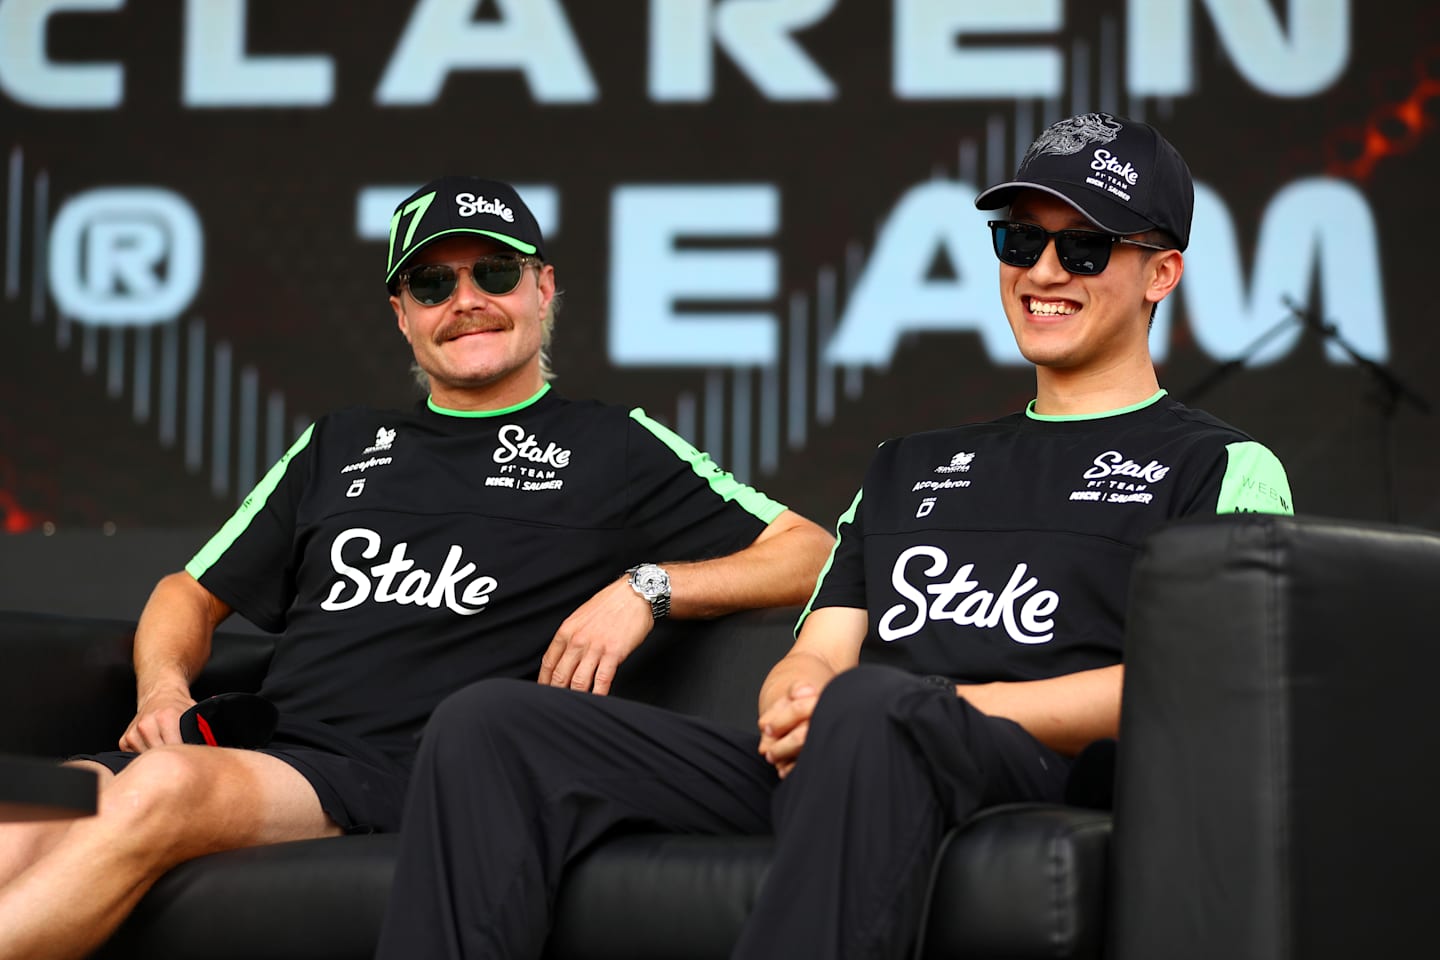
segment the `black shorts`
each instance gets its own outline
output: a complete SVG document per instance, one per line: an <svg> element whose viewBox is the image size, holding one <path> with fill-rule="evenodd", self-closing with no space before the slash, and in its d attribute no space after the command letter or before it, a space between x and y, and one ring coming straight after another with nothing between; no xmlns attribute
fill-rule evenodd
<svg viewBox="0 0 1440 960"><path fill-rule="evenodd" d="M311 784L325 813L346 833L398 832L410 769L408 756L402 761L324 723L282 716L271 742L257 751L272 755L292 766ZM109 751L94 754L78 755L69 759L94 761L119 774L138 754L126 751Z"/></svg>

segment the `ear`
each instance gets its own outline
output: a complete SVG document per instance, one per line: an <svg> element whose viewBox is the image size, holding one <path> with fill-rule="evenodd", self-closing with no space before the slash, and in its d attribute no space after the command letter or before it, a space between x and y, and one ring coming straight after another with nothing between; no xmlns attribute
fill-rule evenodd
<svg viewBox="0 0 1440 960"><path fill-rule="evenodd" d="M1146 265L1147 281L1145 300L1149 303L1157 303L1169 295L1179 283L1184 270L1183 255L1180 250L1170 249L1155 253Z"/></svg>
<svg viewBox="0 0 1440 960"><path fill-rule="evenodd" d="M537 270L537 288L539 296L539 312L542 317L556 294L555 277L553 265L544 262Z"/></svg>
<svg viewBox="0 0 1440 960"><path fill-rule="evenodd" d="M411 341L410 333L408 327L408 321L406 317L402 301L399 296L393 295L389 297L389 302L396 316L398 327L407 342Z"/></svg>

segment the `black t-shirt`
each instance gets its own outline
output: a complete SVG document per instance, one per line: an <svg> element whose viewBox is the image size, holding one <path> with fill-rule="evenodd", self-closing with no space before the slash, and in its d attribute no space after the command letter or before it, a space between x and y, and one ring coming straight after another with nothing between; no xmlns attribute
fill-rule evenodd
<svg viewBox="0 0 1440 960"><path fill-rule="evenodd" d="M211 592L267 631L284 631L261 692L286 713L326 722L403 755L438 700L469 682L494 676L535 677L541 656L564 618L635 562L709 558L734 552L748 545L785 508L726 474L686 442L637 410L560 398L546 388L515 408L479 415L440 410L427 402L408 412L352 408L322 418L307 430L186 569Z"/></svg>
<svg viewBox="0 0 1440 960"><path fill-rule="evenodd" d="M1041 679L1120 662L1123 621L1132 565L1142 539L1169 520L1187 515L1239 511L1292 513L1285 471L1270 451L1233 427L1164 396L1163 391L1140 405L1089 418L1047 418L1028 412L991 422L912 435L882 443L851 509L840 519L837 545L809 607L841 606L868 609L869 625L861 659L970 682Z"/></svg>

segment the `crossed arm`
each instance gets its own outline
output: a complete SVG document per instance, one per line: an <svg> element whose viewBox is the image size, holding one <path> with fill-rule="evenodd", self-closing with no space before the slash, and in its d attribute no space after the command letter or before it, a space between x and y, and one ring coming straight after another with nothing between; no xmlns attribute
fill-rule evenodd
<svg viewBox="0 0 1440 960"><path fill-rule="evenodd" d="M186 572L177 572L159 580L140 617L135 635L134 662L137 679L137 713L118 742L122 749L142 752L157 745L181 743L179 716L195 702L190 693L190 683L209 659L213 630L232 610Z"/></svg>
<svg viewBox="0 0 1440 960"><path fill-rule="evenodd" d="M744 609L802 604L809 596L833 543L832 537L816 524L787 509L771 522L750 545L733 554L700 562L661 562L670 577L672 594L670 616L678 618L705 619ZM621 662L641 644L654 626L649 606L621 577L603 588L562 623L543 657L538 682L607 694Z"/></svg>
<svg viewBox="0 0 1440 960"><path fill-rule="evenodd" d="M760 751L783 777L791 771L805 742L811 716L825 684L838 673L856 665L867 628L866 610L829 606L810 613L792 650L775 665L762 686L759 702ZM1061 754L1074 755L1095 739L1118 736L1123 666L1119 664L1041 680L956 685L955 691L983 713L1015 721L1038 740Z"/></svg>

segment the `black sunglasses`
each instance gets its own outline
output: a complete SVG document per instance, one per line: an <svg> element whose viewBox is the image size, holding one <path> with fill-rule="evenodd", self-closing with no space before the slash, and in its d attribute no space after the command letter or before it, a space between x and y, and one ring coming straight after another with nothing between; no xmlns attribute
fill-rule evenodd
<svg viewBox="0 0 1440 960"><path fill-rule="evenodd" d="M1048 231L1037 225L1023 222L996 220L989 222L995 255L1004 264L1025 268L1031 267L1038 261L1050 239L1054 237L1056 253L1062 267L1071 274L1085 276L1097 275L1106 270L1114 244L1125 244L1158 251L1170 248L1104 232L1073 229Z"/></svg>
<svg viewBox="0 0 1440 960"><path fill-rule="evenodd" d="M538 258L520 255L498 254L478 258L467 267L472 281L480 291L492 296L501 296L513 292L518 286L527 266L541 262ZM403 274L403 281L413 298L422 305L433 306L443 303L454 294L458 281L458 271L454 265L445 263L415 265Z"/></svg>

